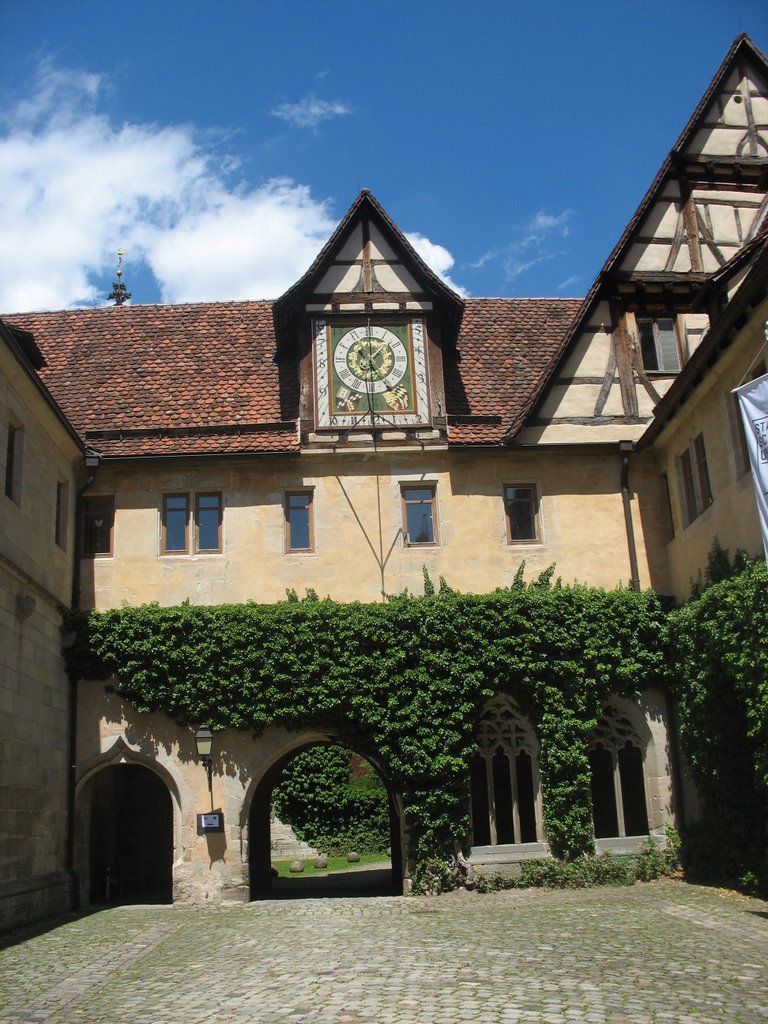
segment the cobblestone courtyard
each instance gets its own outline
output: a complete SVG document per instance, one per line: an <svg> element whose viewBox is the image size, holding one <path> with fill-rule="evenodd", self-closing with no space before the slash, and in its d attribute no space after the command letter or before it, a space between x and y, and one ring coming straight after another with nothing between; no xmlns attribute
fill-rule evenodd
<svg viewBox="0 0 768 1024"><path fill-rule="evenodd" d="M753 1024L768 1020L768 904L728 892L660 881L628 888L565 892L525 891L483 896L459 893L439 898L351 898L258 903L225 908L122 907L62 920L47 930L17 932L0 943L0 1024L47 1021L63 1024L263 1024L282 1021L309 1024L447 1024L510 1022L622 1024L677 1022Z"/></svg>

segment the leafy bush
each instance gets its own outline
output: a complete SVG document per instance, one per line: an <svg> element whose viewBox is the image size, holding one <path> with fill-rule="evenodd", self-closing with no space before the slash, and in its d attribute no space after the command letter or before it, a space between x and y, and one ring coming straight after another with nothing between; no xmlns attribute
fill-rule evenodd
<svg viewBox="0 0 768 1024"><path fill-rule="evenodd" d="M673 828L668 835L667 848L659 848L652 839L648 840L638 856L619 856L603 853L570 861L545 858L522 861L518 875L478 873L476 880L477 891L483 893L509 889L539 888L572 889L608 885L631 885L636 881L650 881L661 877L676 876L679 872L679 842Z"/></svg>
<svg viewBox="0 0 768 1024"><path fill-rule="evenodd" d="M436 895L456 889L462 882L462 876L456 864L442 857L434 857L421 860L416 866L411 879L413 895Z"/></svg>
<svg viewBox="0 0 768 1024"><path fill-rule="evenodd" d="M672 686L678 702L681 744L701 798L701 820L684 835L683 858L687 876L697 880L738 885L741 877L758 878L757 885L767 886L765 854L768 813L768 677L768 578L764 562L757 562L728 577L721 558L717 558L717 573L721 578L698 597L669 615L668 636L672 657Z"/></svg>
<svg viewBox="0 0 768 1024"><path fill-rule="evenodd" d="M386 790L375 772L359 757L353 760L348 749L337 746L316 746L297 755L286 767L272 797L276 816L293 828L299 838L328 855L343 855L353 849L362 854L383 852L389 845L389 814Z"/></svg>

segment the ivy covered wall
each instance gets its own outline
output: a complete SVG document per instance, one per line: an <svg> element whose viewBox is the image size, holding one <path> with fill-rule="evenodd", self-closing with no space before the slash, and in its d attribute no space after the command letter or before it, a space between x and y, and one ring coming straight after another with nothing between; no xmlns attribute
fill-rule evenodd
<svg viewBox="0 0 768 1024"><path fill-rule="evenodd" d="M468 763L475 749L474 732L483 704L498 692L508 693L538 732L546 834L555 853L570 858L594 848L589 788L588 737L610 695L630 697L664 681L665 667L664 617L654 594L560 586L546 572L539 580L482 596L456 594L443 585L437 593L428 585L425 597L404 596L378 605L342 604L316 598L265 605L163 608L153 605L74 616L67 627L77 629L78 643L67 653L73 676L110 680L138 711L162 711L193 726L207 720L212 726L260 732L268 726L327 729L359 754L371 756L401 798L416 860L444 854L468 836Z"/></svg>
<svg viewBox="0 0 768 1024"><path fill-rule="evenodd" d="M768 889L766 859L768 852L768 579L765 562L759 561L699 592L690 602L670 613L667 625L672 685L679 709L681 744L701 801L701 818L687 836L684 850L690 874L704 879L742 884L746 888Z"/></svg>

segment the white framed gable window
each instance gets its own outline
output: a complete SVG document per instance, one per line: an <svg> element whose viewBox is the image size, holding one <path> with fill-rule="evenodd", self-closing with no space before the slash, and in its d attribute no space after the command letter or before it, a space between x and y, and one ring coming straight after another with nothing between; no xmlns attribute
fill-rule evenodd
<svg viewBox="0 0 768 1024"><path fill-rule="evenodd" d="M637 316L636 320L640 352L644 369L648 372L661 373L678 373L681 367L680 350L674 317L661 317L651 318Z"/></svg>

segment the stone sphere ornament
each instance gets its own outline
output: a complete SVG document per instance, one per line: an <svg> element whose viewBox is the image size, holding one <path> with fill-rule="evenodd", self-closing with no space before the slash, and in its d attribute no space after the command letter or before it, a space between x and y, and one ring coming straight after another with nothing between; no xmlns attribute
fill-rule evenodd
<svg viewBox="0 0 768 1024"><path fill-rule="evenodd" d="M356 863L360 861L360 855L356 852L352 851L348 853L347 858L348 862L352 863Z"/></svg>
<svg viewBox="0 0 768 1024"><path fill-rule="evenodd" d="M295 860L290 863L289 870L292 873L302 873L304 870L304 865L303 861Z"/></svg>
<svg viewBox="0 0 768 1024"><path fill-rule="evenodd" d="M314 867L318 869L322 869L327 868L328 864L327 856L321 854L317 856L314 860Z"/></svg>

